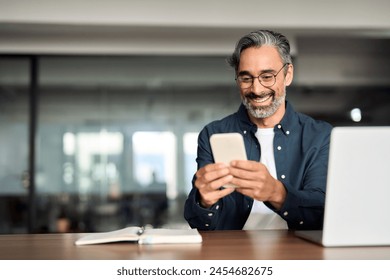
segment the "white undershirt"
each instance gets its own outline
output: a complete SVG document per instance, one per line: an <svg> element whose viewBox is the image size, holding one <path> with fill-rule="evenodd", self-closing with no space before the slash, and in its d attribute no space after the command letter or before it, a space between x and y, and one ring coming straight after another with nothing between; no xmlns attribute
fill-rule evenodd
<svg viewBox="0 0 390 280"><path fill-rule="evenodd" d="M284 220L277 214L268 208L262 201L254 200L251 212L243 228L244 230L251 229L287 229L288 227L286 221ZM260 145L261 153L261 157L260 162L264 164L267 168L271 175L275 178L277 178L276 168L275 164L273 144L274 134L274 128L258 128L258 129L255 135L259 141Z"/></svg>

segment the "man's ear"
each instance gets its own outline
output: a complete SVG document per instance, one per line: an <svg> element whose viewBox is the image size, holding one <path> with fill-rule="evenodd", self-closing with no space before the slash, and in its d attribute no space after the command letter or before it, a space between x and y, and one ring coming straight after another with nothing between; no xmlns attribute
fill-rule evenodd
<svg viewBox="0 0 390 280"><path fill-rule="evenodd" d="M287 72L285 78L285 86L289 86L292 83L293 79L294 69L293 64L290 64L286 67L288 67Z"/></svg>

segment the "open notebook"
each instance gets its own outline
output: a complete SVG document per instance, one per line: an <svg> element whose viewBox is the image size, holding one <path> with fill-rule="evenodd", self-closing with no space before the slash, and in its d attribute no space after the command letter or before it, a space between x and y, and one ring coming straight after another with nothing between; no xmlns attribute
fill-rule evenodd
<svg viewBox="0 0 390 280"><path fill-rule="evenodd" d="M327 186L323 231L296 231L296 235L327 247L346 246L377 246L390 245L390 220L388 216L390 212L390 185L389 181L390 161L390 127L337 127L332 130L330 146Z"/></svg>
<svg viewBox="0 0 390 280"><path fill-rule="evenodd" d="M163 244L186 243L202 243L202 238L197 229L177 229L149 228L145 229L138 227L129 227L114 231L88 234L82 237L75 242L75 245L85 245L106 243L130 241L131 242L138 242L138 244Z"/></svg>

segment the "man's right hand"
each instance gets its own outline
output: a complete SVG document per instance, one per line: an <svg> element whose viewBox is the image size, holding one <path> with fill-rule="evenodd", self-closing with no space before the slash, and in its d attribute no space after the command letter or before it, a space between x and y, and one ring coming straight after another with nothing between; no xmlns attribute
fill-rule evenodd
<svg viewBox="0 0 390 280"><path fill-rule="evenodd" d="M196 174L195 187L199 190L200 196L200 203L202 207L208 208L215 204L218 200L227 195L231 193L236 189L230 188L221 189L221 186L225 185L231 182L233 177L230 173L228 166L222 163L216 163L214 164L209 164L199 169Z"/></svg>

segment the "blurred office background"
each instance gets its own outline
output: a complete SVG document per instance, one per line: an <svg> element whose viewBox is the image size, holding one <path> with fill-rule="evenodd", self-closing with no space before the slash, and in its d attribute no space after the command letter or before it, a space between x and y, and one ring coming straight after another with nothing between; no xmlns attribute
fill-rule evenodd
<svg viewBox="0 0 390 280"><path fill-rule="evenodd" d="M204 1L139 1L48 1L0 1L0 233L107 231L130 225L147 225L184 228L183 206L196 166L196 136L206 123L236 111L240 102L234 79L234 74L225 61L239 38L250 31L261 28L268 28L284 33L290 40L294 57L295 79L287 94L295 109L335 125L390 125L390 1L354 1Z"/></svg>

